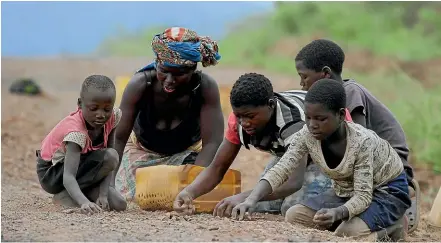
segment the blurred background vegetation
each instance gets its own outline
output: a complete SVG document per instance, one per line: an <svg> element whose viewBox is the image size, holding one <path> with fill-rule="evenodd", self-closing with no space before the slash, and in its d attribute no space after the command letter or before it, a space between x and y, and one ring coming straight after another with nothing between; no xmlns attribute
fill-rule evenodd
<svg viewBox="0 0 441 243"><path fill-rule="evenodd" d="M327 38L336 42L345 50L346 58L343 74L345 78L353 78L365 86L392 110L404 128L412 151L413 162L429 164L437 171L441 173L441 86L437 80L441 75L441 32L437 30L441 24L441 4L436 2L275 2L274 10L267 14L251 16L238 23L232 23L228 35L219 41L220 51L222 56L221 65L265 69L293 76L293 82L299 82L293 59L302 46L317 38ZM146 48L153 35L164 29L159 25L157 29L147 29L136 34L128 34L123 31L115 32L115 37L104 41L97 51L98 55L111 56L152 56L150 48Z"/></svg>

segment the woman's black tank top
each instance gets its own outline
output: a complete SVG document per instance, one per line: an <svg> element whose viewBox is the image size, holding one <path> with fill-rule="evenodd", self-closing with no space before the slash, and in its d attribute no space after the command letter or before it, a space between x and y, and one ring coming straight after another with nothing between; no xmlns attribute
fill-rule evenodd
<svg viewBox="0 0 441 243"><path fill-rule="evenodd" d="M155 75L155 70L151 71L145 71L146 82L149 83L141 99L138 103L139 111L135 121L133 130L139 142L147 149L161 154L170 155L184 151L189 147L193 145L201 139L200 124L200 113L202 105L202 97L200 84L201 82L201 72L196 72L193 74L191 83L196 84L190 96L190 100L188 110L182 119L181 123L175 128L171 130L161 130L157 129L155 124L156 116L153 106L153 94L152 79Z"/></svg>

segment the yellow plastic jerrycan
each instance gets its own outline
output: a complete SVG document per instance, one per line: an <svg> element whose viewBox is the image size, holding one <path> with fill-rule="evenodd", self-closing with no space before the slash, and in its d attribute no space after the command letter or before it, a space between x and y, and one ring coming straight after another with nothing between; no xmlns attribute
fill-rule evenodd
<svg viewBox="0 0 441 243"><path fill-rule="evenodd" d="M136 185L135 202L139 205L141 209L148 210L160 210L173 211L173 203L178 193L194 181L194 180L205 167L193 165L172 166L168 165L150 166L136 169ZM218 202L227 197L232 196L241 192L241 174L238 170L229 169L220 184L215 187L212 191L195 199L193 202L197 213L211 213Z"/></svg>
<svg viewBox="0 0 441 243"><path fill-rule="evenodd" d="M115 78L116 88L116 96L115 105L116 107L119 106L122 98L123 93L125 89L131 78L130 76L119 76Z"/></svg>

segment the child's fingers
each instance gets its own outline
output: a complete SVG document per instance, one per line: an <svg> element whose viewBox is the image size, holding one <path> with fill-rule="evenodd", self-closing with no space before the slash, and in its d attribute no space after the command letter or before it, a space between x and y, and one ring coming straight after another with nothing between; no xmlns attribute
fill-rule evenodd
<svg viewBox="0 0 441 243"><path fill-rule="evenodd" d="M330 219L331 217L332 219L332 215L326 214L319 214L321 215L317 215L315 218L318 220L322 220L321 221Z"/></svg>
<svg viewBox="0 0 441 243"><path fill-rule="evenodd" d="M231 213L233 206L232 204L228 204L226 210L224 212L225 215L227 216L231 215Z"/></svg>
<svg viewBox="0 0 441 243"><path fill-rule="evenodd" d="M240 210L239 213L240 211L239 216L239 220L243 220L245 215L245 211L246 212L243 208L238 209Z"/></svg>
<svg viewBox="0 0 441 243"><path fill-rule="evenodd" d="M213 216L217 216L219 215L217 211L218 211L219 207L221 207L224 203L224 199L221 200L221 201L217 203L213 211Z"/></svg>
<svg viewBox="0 0 441 243"><path fill-rule="evenodd" d="M322 215L326 215L328 211L327 209L321 209L317 211L314 216L314 219L321 220L321 218L324 216Z"/></svg>
<svg viewBox="0 0 441 243"><path fill-rule="evenodd" d="M180 213L184 213L187 212L188 208L188 206L184 204L179 205L181 206L176 207L176 211Z"/></svg>
<svg viewBox="0 0 441 243"><path fill-rule="evenodd" d="M94 213L98 213L102 211L101 207L95 204L91 206L92 209Z"/></svg>
<svg viewBox="0 0 441 243"><path fill-rule="evenodd" d="M195 210L193 205L189 205L183 204L179 207L176 207L175 210L179 215L191 215L193 214Z"/></svg>
<svg viewBox="0 0 441 243"><path fill-rule="evenodd" d="M247 211L248 207L247 209L247 206L242 206L238 209L240 210L239 220L243 220Z"/></svg>
<svg viewBox="0 0 441 243"><path fill-rule="evenodd" d="M193 206L192 205L192 200L188 197L184 197L183 200L183 205L187 205L187 207Z"/></svg>
<svg viewBox="0 0 441 243"><path fill-rule="evenodd" d="M237 212L239 208L237 207L239 206L237 206L233 208L231 216L232 219L237 219Z"/></svg>
<svg viewBox="0 0 441 243"><path fill-rule="evenodd" d="M321 214L319 215L318 215L313 218L313 222L320 225L327 225L332 223L332 215L328 214Z"/></svg>
<svg viewBox="0 0 441 243"><path fill-rule="evenodd" d="M318 210L315 215L320 215L325 214L329 211L327 209L323 208L319 210Z"/></svg>
<svg viewBox="0 0 441 243"><path fill-rule="evenodd" d="M192 201L184 200L175 200L173 207L175 211L181 214L192 214L192 210L193 206L191 202Z"/></svg>
<svg viewBox="0 0 441 243"><path fill-rule="evenodd" d="M175 200L173 206L174 210L178 212L182 212L186 207L185 205L184 207L183 201L179 200Z"/></svg>
<svg viewBox="0 0 441 243"><path fill-rule="evenodd" d="M313 222L319 225L326 226L331 225L333 223L332 219L326 219L322 220L316 220L314 221L313 219Z"/></svg>
<svg viewBox="0 0 441 243"><path fill-rule="evenodd" d="M81 211L82 213L88 215L93 214L93 212L92 208L91 208L88 206L84 207L81 209Z"/></svg>
<svg viewBox="0 0 441 243"><path fill-rule="evenodd" d="M223 200L223 203L219 205L219 203L215 209L214 211L213 209L213 216L217 216L222 217L224 214L224 210L225 212L226 206L227 206L225 202Z"/></svg>
<svg viewBox="0 0 441 243"><path fill-rule="evenodd" d="M99 205L103 210L109 210L109 204L107 203L101 203L103 204Z"/></svg>

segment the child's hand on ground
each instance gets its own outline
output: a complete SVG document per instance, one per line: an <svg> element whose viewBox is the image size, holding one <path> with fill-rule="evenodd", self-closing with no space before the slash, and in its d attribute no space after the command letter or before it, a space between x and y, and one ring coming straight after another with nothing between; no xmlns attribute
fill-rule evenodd
<svg viewBox="0 0 441 243"><path fill-rule="evenodd" d="M108 199L107 196L102 196L100 195L97 200L96 202L96 206L97 204L102 209L108 211L110 210L109 205Z"/></svg>
<svg viewBox="0 0 441 243"><path fill-rule="evenodd" d="M335 207L331 209L321 209L315 213L317 214L314 215L313 222L315 223L322 226L328 226L332 225L335 221L339 220L338 213Z"/></svg>
<svg viewBox="0 0 441 243"><path fill-rule="evenodd" d="M190 215L194 213L195 212L195 208L193 204L193 199L191 195L184 189L178 194L173 204L173 207L176 212L182 215Z"/></svg>
<svg viewBox="0 0 441 243"><path fill-rule="evenodd" d="M245 201L246 197L242 196L240 195L242 194L238 194L226 198L220 201L215 207L213 211L213 216L217 216L221 217L226 216L228 217L231 216L232 210L235 206Z"/></svg>
<svg viewBox="0 0 441 243"><path fill-rule="evenodd" d="M256 203L246 200L245 201L245 202L239 204L234 207L232 211L232 219L234 219L243 220L245 216L246 211L247 212L251 215L252 212L255 207ZM239 210L239 215L238 213Z"/></svg>
<svg viewBox="0 0 441 243"><path fill-rule="evenodd" d="M88 202L81 205L81 212L85 214L91 215L92 214L101 212L102 210L98 205L92 202Z"/></svg>

